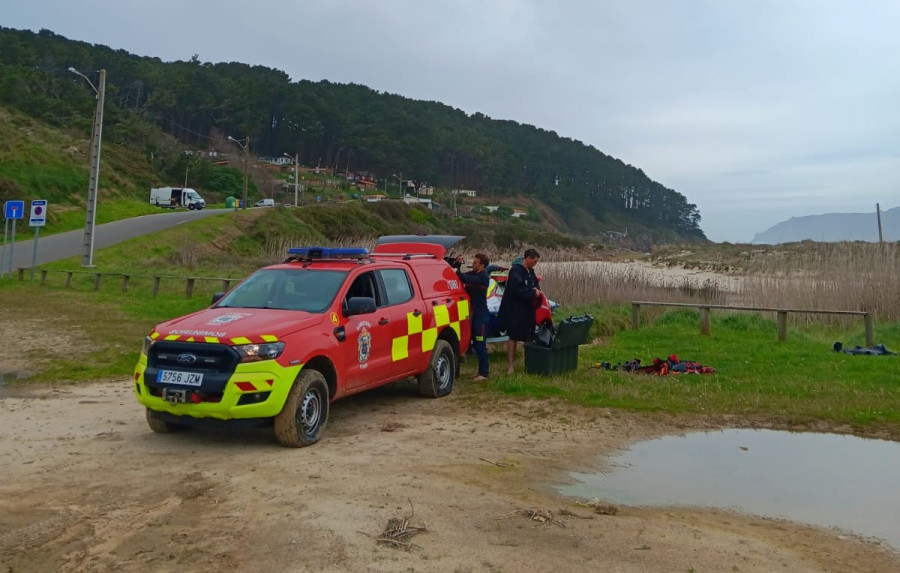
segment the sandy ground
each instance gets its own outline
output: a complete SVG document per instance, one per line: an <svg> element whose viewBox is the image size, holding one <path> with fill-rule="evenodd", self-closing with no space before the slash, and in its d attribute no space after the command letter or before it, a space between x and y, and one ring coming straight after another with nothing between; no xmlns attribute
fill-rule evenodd
<svg viewBox="0 0 900 573"><path fill-rule="evenodd" d="M126 378L78 386L0 389L0 572L239 571L518 572L522 571L699 572L814 572L899 571L900 557L875 541L775 520L723 512L683 509L618 507L615 515L598 514L576 500L557 496L551 486L565 482L569 471L602 471L604 454L615 452L642 438L728 424L703 420L675 420L569 407L549 402L515 402L489 397L464 384L444 400L416 398L411 384L398 384L336 403L323 441L306 449L277 447L269 428L240 428L219 425L167 436L150 433ZM408 518L408 526L428 529L408 539L409 547L384 546L376 540L394 518ZM552 520L529 519L529 511L552 516Z"/></svg>

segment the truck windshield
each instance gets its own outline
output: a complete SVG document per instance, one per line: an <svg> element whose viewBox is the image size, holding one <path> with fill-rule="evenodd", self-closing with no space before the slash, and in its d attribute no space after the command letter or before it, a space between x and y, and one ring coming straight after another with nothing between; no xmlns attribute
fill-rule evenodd
<svg viewBox="0 0 900 573"><path fill-rule="evenodd" d="M186 196L190 199L195 200L200 199L200 198L199 194L193 191L188 191L190 192L186 192Z"/></svg>
<svg viewBox="0 0 900 573"><path fill-rule="evenodd" d="M314 313L322 313L330 307L347 275L345 271L295 269L263 269L250 276L216 304L217 308L227 307L236 308L262 308L303 311Z"/></svg>

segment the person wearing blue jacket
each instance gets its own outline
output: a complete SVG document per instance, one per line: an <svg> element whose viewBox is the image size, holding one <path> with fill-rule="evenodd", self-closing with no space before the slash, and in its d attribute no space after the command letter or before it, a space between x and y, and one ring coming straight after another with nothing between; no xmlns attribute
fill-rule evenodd
<svg viewBox="0 0 900 573"><path fill-rule="evenodd" d="M472 343L478 362L478 372L472 381L482 381L487 379L489 375L489 361L486 344L486 336L488 323L490 317L486 301L486 295L490 283L490 279L487 268L490 263L489 258L484 253L476 253L472 262L471 270L467 272L457 271L463 285L470 298L471 310L471 335Z"/></svg>
<svg viewBox="0 0 900 573"><path fill-rule="evenodd" d="M509 339L507 343L507 353L508 363L507 374L514 374L514 364L517 342L527 342L531 340L534 334L535 326L535 315L534 308L535 300L540 297L539 285L534 269L540 258L539 254L534 248L530 248L525 251L521 262L515 261L509 271L506 285L501 302L498 316L501 324Z"/></svg>

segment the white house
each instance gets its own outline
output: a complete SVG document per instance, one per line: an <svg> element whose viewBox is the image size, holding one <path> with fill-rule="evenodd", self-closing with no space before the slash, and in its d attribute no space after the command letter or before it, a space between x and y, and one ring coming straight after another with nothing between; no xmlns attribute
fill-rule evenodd
<svg viewBox="0 0 900 573"><path fill-rule="evenodd" d="M426 208L430 210L434 210L433 204L431 199L425 198L420 198L412 197L406 196L408 197L403 198L404 203L408 204L413 205L417 204Z"/></svg>
<svg viewBox="0 0 900 573"><path fill-rule="evenodd" d="M294 164L292 158L287 157L283 156L277 157L261 157L259 158L261 162L267 163L280 166L290 165Z"/></svg>

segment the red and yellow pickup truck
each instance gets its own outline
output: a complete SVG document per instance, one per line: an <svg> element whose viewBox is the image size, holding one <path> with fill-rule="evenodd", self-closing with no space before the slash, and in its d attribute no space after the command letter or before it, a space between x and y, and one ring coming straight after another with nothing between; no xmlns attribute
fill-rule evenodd
<svg viewBox="0 0 900 573"><path fill-rule="evenodd" d="M173 432L187 428L195 418L256 419L273 422L276 440L284 446L301 447L318 442L326 425L331 402L348 395L415 376L420 395L433 398L450 394L459 371L459 357L470 344L470 302L456 273L443 258L447 249L464 237L399 235L379 238L372 253L366 249L311 247L290 249L287 261L257 270L224 295L217 295L209 308L159 324L147 336L134 373L134 394L146 408L147 423L154 432Z"/></svg>

